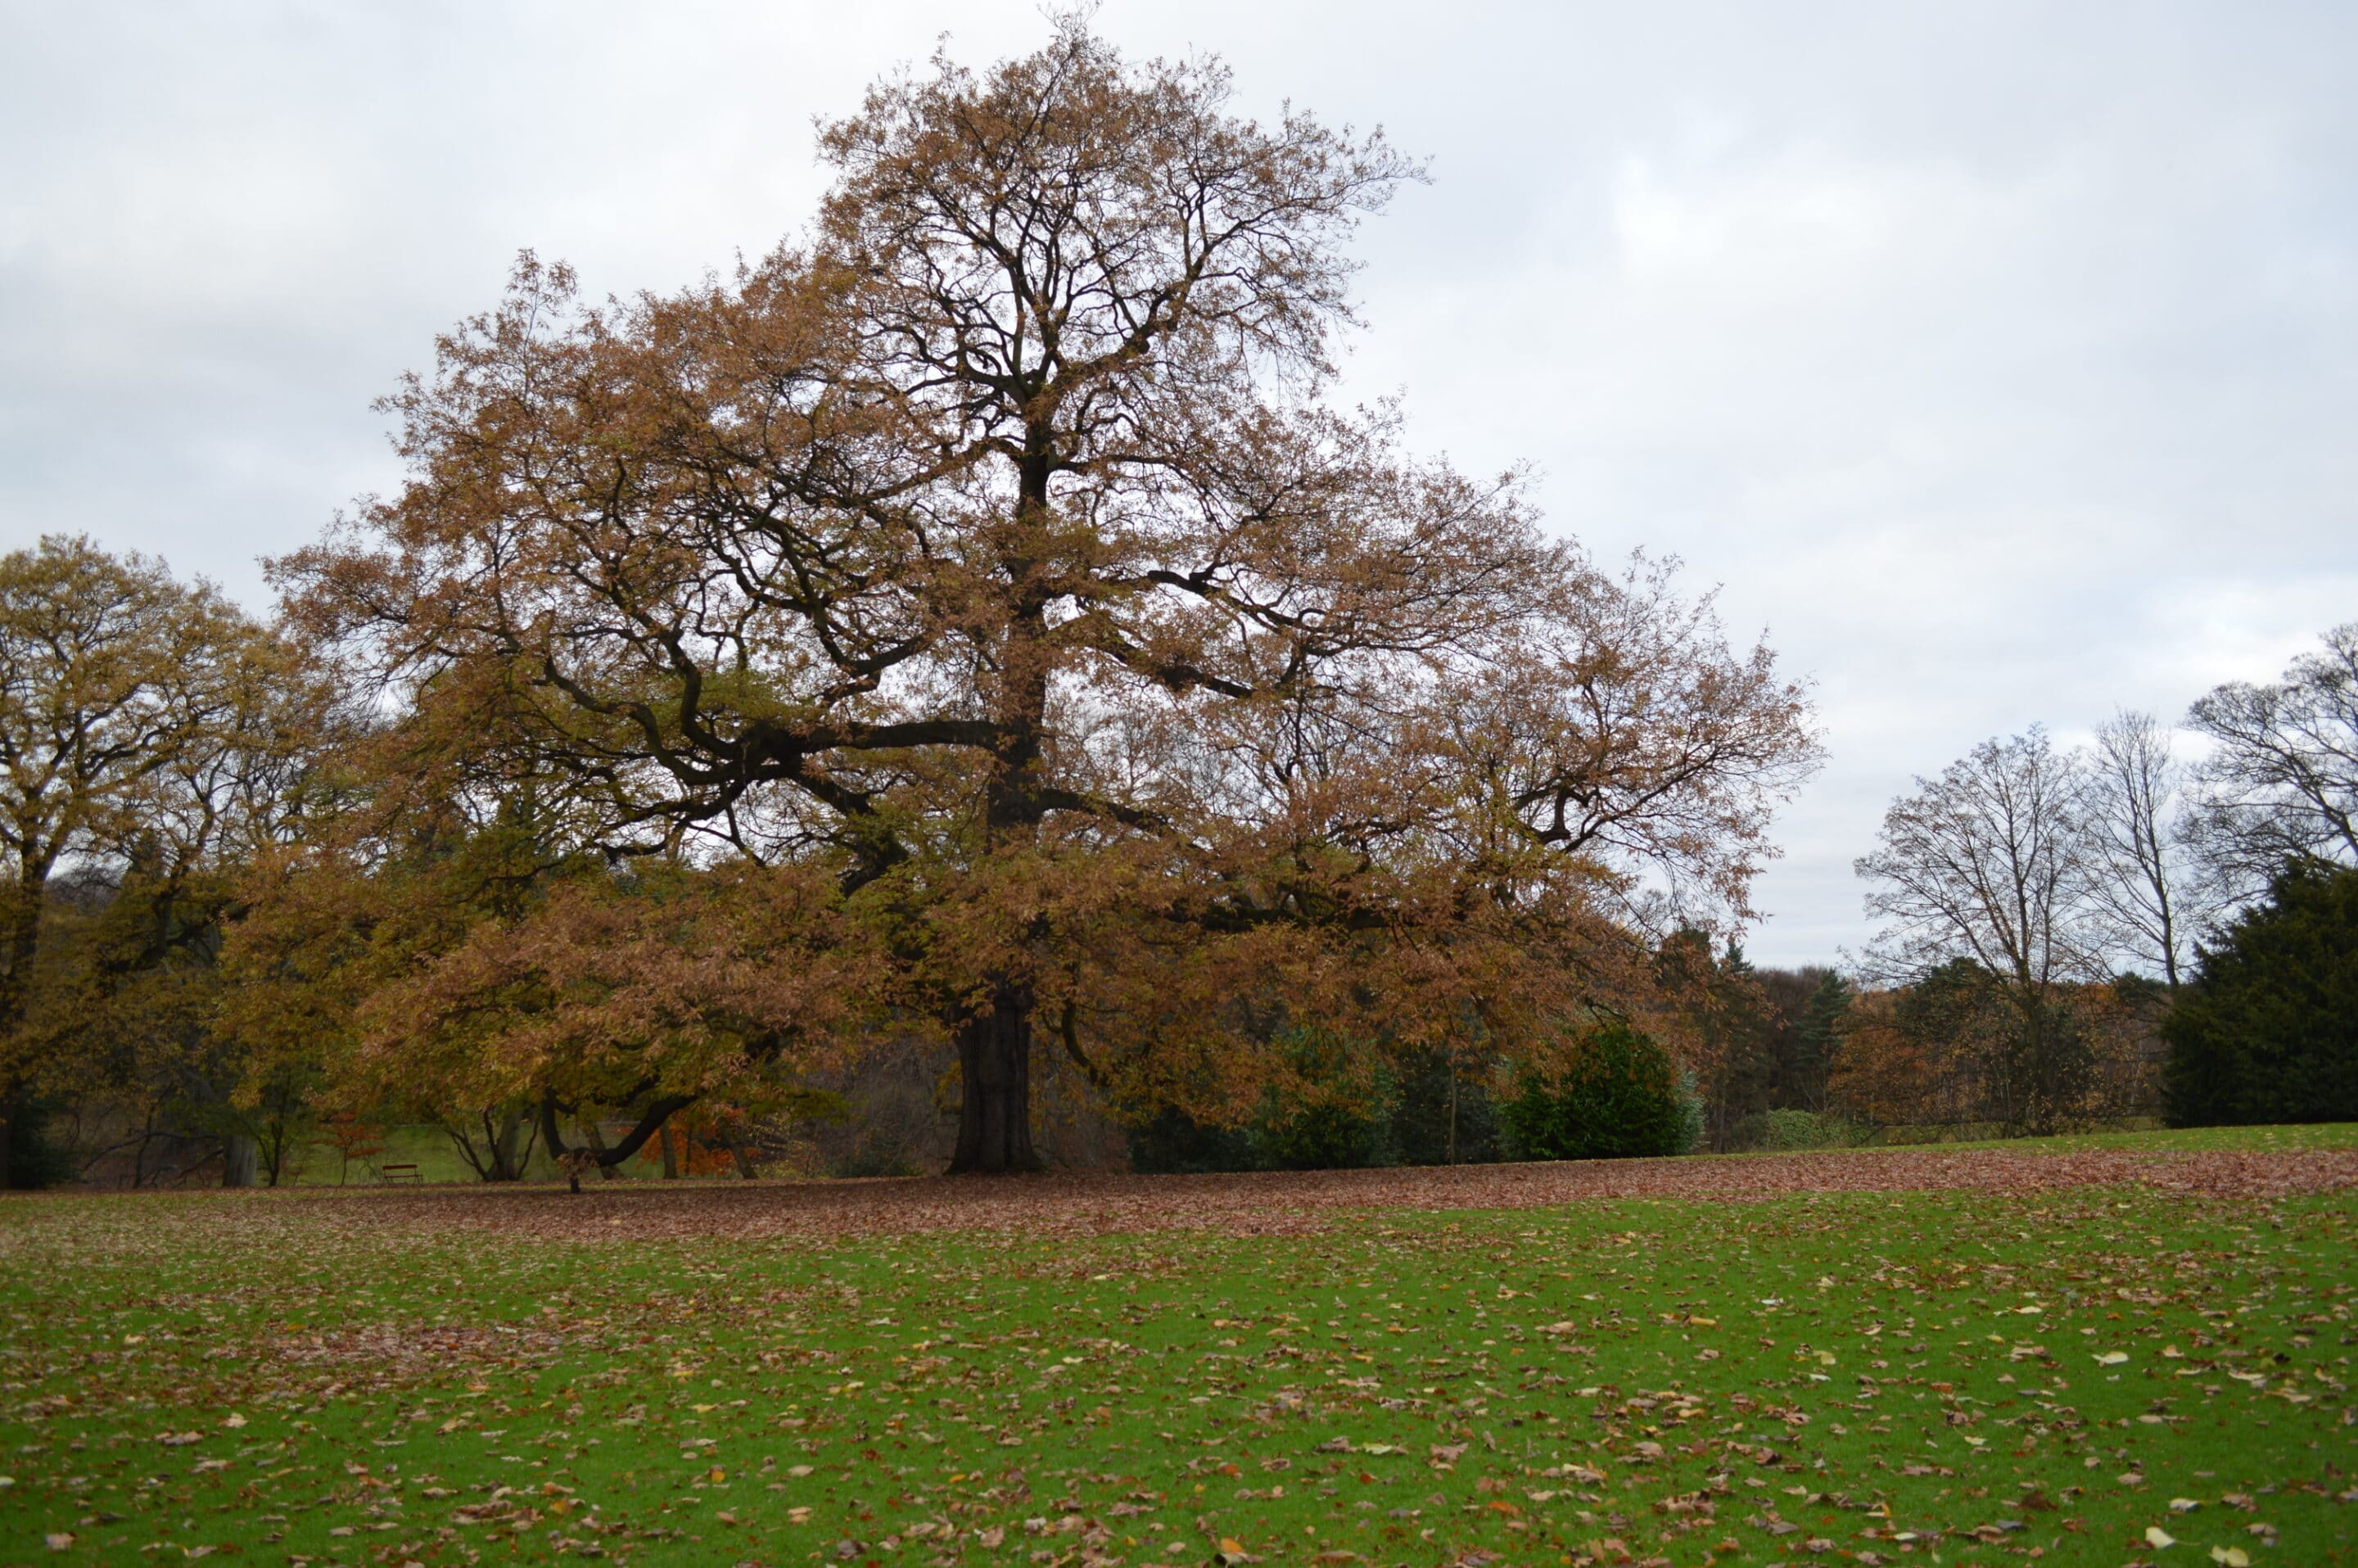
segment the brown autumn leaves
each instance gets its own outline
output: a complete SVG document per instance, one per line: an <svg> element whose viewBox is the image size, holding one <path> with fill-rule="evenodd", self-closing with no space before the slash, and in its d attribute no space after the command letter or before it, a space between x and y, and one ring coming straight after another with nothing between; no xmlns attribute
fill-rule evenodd
<svg viewBox="0 0 2358 1568"><path fill-rule="evenodd" d="M1653 1159L1170 1175L1066 1171L1018 1183L976 1183L939 1178L674 1189L642 1185L590 1188L591 1202L554 1206L512 1188L391 1189L310 1194L273 1213L403 1227L419 1235L476 1230L550 1239L827 1239L941 1232L995 1233L1059 1238L1175 1230L1272 1236L1327 1234L1354 1215L1544 1208L1632 1199L1725 1204L1838 1193L1982 1193L2023 1195L2125 1188L2251 1207L2298 1195L2358 1190L2358 1152L2345 1150L2050 1151L1925 1146L1791 1153L1718 1160Z"/></svg>
<svg viewBox="0 0 2358 1568"><path fill-rule="evenodd" d="M1542 1058L1599 1009L1676 1031L1660 940L1741 920L1775 804L1816 761L1805 696L1649 561L1610 572L1541 531L1515 476L1481 481L1403 451L1392 412L1338 409L1328 398L1335 333L1351 324L1345 240L1416 168L1387 146L1294 114L1265 126L1234 114L1217 64L1131 64L1069 19L1042 51L977 76L950 64L883 82L821 142L838 178L806 242L676 295L585 304L567 270L524 257L502 305L440 341L434 368L392 397L410 479L275 569L289 630L345 695L302 825L252 859L253 907L229 940L230 1022L268 1059L314 1058L332 1097L533 1118L556 1142L578 1119L719 1097L754 1108L885 1032L941 1032L958 1046L965 1094L960 1168L1030 1165L1026 1085L1034 1047L1065 1053L1120 1103L1226 1119L1291 1088L1307 1059L1366 1075L1394 1048Z"/></svg>

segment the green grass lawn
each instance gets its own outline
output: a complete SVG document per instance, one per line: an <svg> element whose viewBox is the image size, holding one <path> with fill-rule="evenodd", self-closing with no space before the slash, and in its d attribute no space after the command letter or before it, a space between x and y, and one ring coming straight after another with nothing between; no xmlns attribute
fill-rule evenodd
<svg viewBox="0 0 2358 1568"><path fill-rule="evenodd" d="M1178 1231L1058 1240L966 1233L824 1244L738 1239L546 1241L456 1227L393 1229L365 1196L295 1204L274 1195L20 1198L0 1203L0 1563L167 1563L213 1553L321 1564L515 1563L572 1554L654 1563L1204 1563L1214 1558L1298 1563L2320 1563L2358 1561L2358 1403L2348 1389L2358 1283L2358 1208L2348 1195L2255 1206L2091 1188L2060 1193L1806 1195L1740 1205L1621 1201L1552 1211L1337 1217L1324 1233L1271 1238Z"/></svg>

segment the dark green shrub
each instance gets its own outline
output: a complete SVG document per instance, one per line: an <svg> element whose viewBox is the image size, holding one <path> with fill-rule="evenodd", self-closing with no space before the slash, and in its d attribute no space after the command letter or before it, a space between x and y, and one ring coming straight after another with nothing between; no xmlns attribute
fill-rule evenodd
<svg viewBox="0 0 2358 1568"><path fill-rule="evenodd" d="M7 1166L4 1186L22 1191L67 1184L75 1181L78 1174L71 1152L56 1142L49 1132L49 1108L36 1101L19 1101L11 1119Z"/></svg>
<svg viewBox="0 0 2358 1568"><path fill-rule="evenodd" d="M1264 1167L1283 1170L1350 1169L1393 1163L1387 1104L1380 1097L1366 1108L1341 1102L1314 1103L1287 1115L1266 1114L1252 1131Z"/></svg>
<svg viewBox="0 0 2358 1568"><path fill-rule="evenodd" d="M1148 1173L1182 1173L1247 1171L1263 1168L1249 1129L1211 1127L1199 1123L1175 1108L1166 1108L1125 1130L1130 1165L1134 1171Z"/></svg>
<svg viewBox="0 0 2358 1568"><path fill-rule="evenodd" d="M1772 1109L1745 1118L1730 1130L1727 1147L1739 1151L1793 1151L1851 1146L1862 1141L1862 1131L1839 1117L1792 1109Z"/></svg>
<svg viewBox="0 0 2358 1568"><path fill-rule="evenodd" d="M2291 863L2272 883L2266 903L2246 913L2228 929L2219 948L2201 950L2196 980L2160 1026L2171 1051L2164 1076L2169 1121L2174 1126L2358 1120L2358 871L2312 861Z"/></svg>
<svg viewBox="0 0 2358 1568"><path fill-rule="evenodd" d="M1422 1051L1401 1055L1362 1092L1303 1102L1270 1099L1251 1122L1232 1129L1207 1126L1165 1107L1126 1129L1131 1169L1149 1173L1361 1168L1394 1164L1484 1163L1502 1159L1556 1159L1683 1153L1699 1145L1704 1108L1690 1079L1653 1042L1618 1023L1603 1025L1584 1043L1573 1072L1552 1089L1528 1076L1511 1099L1498 1100L1487 1087L1488 1065ZM1341 1075L1340 1063L1305 1060L1302 1064L1314 1085L1322 1067ZM1333 1056L1314 1034L1304 1032L1301 1050Z"/></svg>
<svg viewBox="0 0 2358 1568"><path fill-rule="evenodd" d="M1275 1037L1308 1094L1286 1098L1271 1089L1251 1121L1238 1128L1208 1127L1167 1106L1131 1124L1127 1132L1131 1168L1145 1173L1357 1168L1394 1163L1390 1135L1395 1081L1379 1068L1368 1081L1351 1044L1315 1026L1290 1026Z"/></svg>
<svg viewBox="0 0 2358 1568"><path fill-rule="evenodd" d="M1516 1094L1498 1108L1505 1156L1516 1160L1558 1160L1671 1155L1689 1152L1699 1139L1702 1128L1701 1105L1671 1058L1657 1044L1619 1021L1595 1025L1582 1039L1564 1072L1552 1086L1532 1073L1520 1080Z"/></svg>
<svg viewBox="0 0 2358 1568"><path fill-rule="evenodd" d="M1126 1131L1131 1169L1150 1173L1361 1168L1395 1162L1390 1138L1390 1107L1381 1095L1367 1107L1336 1099L1285 1110L1272 1100L1254 1121L1238 1129L1204 1125L1168 1107Z"/></svg>
<svg viewBox="0 0 2358 1568"><path fill-rule="evenodd" d="M1294 1026L1277 1037L1308 1092L1289 1099L1271 1090L1251 1130L1260 1162L1267 1168L1293 1170L1357 1168L1394 1163L1390 1140L1390 1110L1397 1085L1379 1065L1369 1077L1364 1047L1318 1026Z"/></svg>

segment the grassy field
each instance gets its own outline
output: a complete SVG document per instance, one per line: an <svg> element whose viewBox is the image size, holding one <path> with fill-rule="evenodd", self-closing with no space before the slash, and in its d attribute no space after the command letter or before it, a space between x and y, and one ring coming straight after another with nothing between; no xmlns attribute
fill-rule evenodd
<svg viewBox="0 0 2358 1568"><path fill-rule="evenodd" d="M1540 1211L1337 1215L1293 1235L1232 1235L1217 1224L1111 1236L953 1232L809 1243L722 1234L537 1239L352 1194L34 1197L0 1201L0 1563L178 1562L211 1554L319 1564L513 1563L573 1555L654 1563L2324 1563L2358 1561L2358 1404L2348 1388L2358 1294L2358 1205L2349 1192L2266 1203L2088 1187L2041 1193L1804 1194L1741 1204L1615 1200Z"/></svg>

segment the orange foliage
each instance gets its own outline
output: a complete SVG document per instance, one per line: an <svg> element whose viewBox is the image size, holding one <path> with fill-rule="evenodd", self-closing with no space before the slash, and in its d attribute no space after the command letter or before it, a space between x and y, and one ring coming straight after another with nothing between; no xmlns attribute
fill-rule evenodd
<svg viewBox="0 0 2358 1568"><path fill-rule="evenodd" d="M371 1162L386 1150L383 1128L346 1109L324 1113L319 1120L319 1135L338 1152L340 1162L340 1181L348 1177L352 1161Z"/></svg>
<svg viewBox="0 0 2358 1568"><path fill-rule="evenodd" d="M1347 233L1415 168L1387 146L1294 114L1265 126L1234 117L1217 63L1131 65L1071 19L1045 49L990 71L888 81L822 141L838 177L811 243L675 296L587 307L567 271L524 257L506 301L441 341L436 368L395 396L411 481L340 536L275 565L294 621L406 704L373 754L444 783L429 795L380 765L370 784L425 809L525 793L569 853L665 860L653 893L587 874L488 903L362 989L352 1062L384 1086L612 1103L654 1093L732 1094L758 1073L855 1048L878 1017L931 1021L961 1053L960 1169L1029 1165L1028 1082L1036 1034L1129 1103L1170 1101L1217 1120L1293 1085L1282 1026L1311 1020L1361 1054L1400 1047L1543 1054L1588 1009L1624 1011L1674 1039L1650 946L1680 924L1740 921L1774 806L1816 760L1804 693L1644 561L1617 575L1542 532L1516 477L1476 479L1401 451L1396 417L1326 406L1330 336L1348 322Z"/></svg>
<svg viewBox="0 0 2358 1568"><path fill-rule="evenodd" d="M750 1119L742 1109L729 1106L704 1105L673 1117L666 1125L677 1173L685 1178L740 1174L736 1152L746 1146L751 1135ZM647 1174L660 1172L664 1162L659 1141L651 1139L640 1150L635 1162Z"/></svg>
<svg viewBox="0 0 2358 1568"><path fill-rule="evenodd" d="M1966 966L1952 966L1911 988L1866 992L1856 1000L1844 1021L1828 1086L1833 1107L1866 1122L1887 1126L1997 1124L2012 1128L2067 1128L2151 1110L2158 1094L2153 1009L2136 991L2115 985L2054 986L2039 1025L2050 1033L2042 1049L2033 1050L2023 1041L2028 1025L2005 989L1979 980Z"/></svg>

